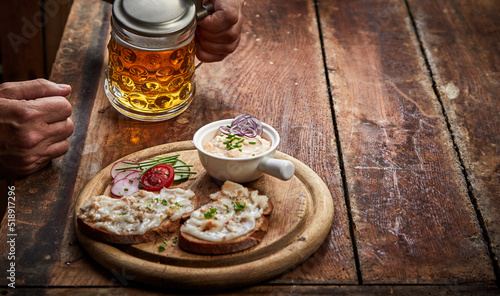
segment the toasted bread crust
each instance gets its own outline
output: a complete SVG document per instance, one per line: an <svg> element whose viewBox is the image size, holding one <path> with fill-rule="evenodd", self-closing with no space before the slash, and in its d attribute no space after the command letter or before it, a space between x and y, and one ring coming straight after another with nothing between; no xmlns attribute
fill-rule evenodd
<svg viewBox="0 0 500 296"><path fill-rule="evenodd" d="M118 244L136 244L150 242L161 238L165 235L169 233L175 232L179 227L180 223L180 219L175 221L171 221L167 219L162 222L157 228L150 229L143 234L118 234L107 231L107 230L95 228L93 225L85 221L78 217L77 219L77 223L80 230L87 235L99 240L106 242Z"/></svg>
<svg viewBox="0 0 500 296"><path fill-rule="evenodd" d="M268 205L264 211L264 215L257 219L255 229L245 235L229 241L219 242L210 242L195 237L182 231L185 225L181 226L178 243L180 248L186 251L200 254L213 255L227 254L241 251L247 249L260 243L262 239L268 230L268 217L271 213L273 208L272 202L268 199Z"/></svg>

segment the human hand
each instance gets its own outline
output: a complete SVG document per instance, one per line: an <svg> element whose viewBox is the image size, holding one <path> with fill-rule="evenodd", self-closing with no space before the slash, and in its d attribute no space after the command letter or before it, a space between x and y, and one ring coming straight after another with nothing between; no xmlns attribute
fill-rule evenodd
<svg viewBox="0 0 500 296"><path fill-rule="evenodd" d="M57 84L44 79L38 79L29 81L4 83L0 85L0 177L16 177L28 175L44 167L54 158L61 156L69 150L69 142L67 138L73 133L74 125L70 118L72 111L71 105L65 98L71 91L71 86L63 84Z"/></svg>
<svg viewBox="0 0 500 296"><path fill-rule="evenodd" d="M212 0L215 12L199 22L195 36L196 48L196 55L201 62L214 62L222 60L231 53L235 51L240 41L241 30L243 21L241 12L244 4L244 0Z"/></svg>

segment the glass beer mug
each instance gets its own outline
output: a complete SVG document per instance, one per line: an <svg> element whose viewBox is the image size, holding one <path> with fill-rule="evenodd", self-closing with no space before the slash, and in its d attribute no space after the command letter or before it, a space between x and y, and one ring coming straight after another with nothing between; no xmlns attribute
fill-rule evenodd
<svg viewBox="0 0 500 296"><path fill-rule="evenodd" d="M111 37L108 47L109 58L105 78L105 92L112 106L121 113L131 118L146 121L159 121L168 119L179 115L190 105L195 93L194 67L195 49L194 37L196 26L196 21L204 18L214 7L210 4L203 6L201 0L197 0L195 4L190 0L114 0L111 21Z"/></svg>

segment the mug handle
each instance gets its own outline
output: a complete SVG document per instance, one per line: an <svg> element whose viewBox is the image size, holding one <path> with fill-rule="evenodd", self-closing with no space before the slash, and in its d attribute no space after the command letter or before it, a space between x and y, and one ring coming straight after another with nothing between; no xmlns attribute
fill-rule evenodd
<svg viewBox="0 0 500 296"><path fill-rule="evenodd" d="M214 12L214 6L210 1L203 4L203 0L197 0L196 3L195 8L196 6L196 17L197 21L200 21L204 19L205 17Z"/></svg>
<svg viewBox="0 0 500 296"><path fill-rule="evenodd" d="M270 158L266 158L261 161L258 166L259 170L265 173L285 181L290 179L294 175L295 169L293 164L291 161L279 159Z"/></svg>

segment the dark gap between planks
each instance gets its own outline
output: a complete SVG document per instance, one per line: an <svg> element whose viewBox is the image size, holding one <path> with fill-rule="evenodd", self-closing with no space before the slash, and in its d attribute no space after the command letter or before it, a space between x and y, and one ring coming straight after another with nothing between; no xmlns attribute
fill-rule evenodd
<svg viewBox="0 0 500 296"><path fill-rule="evenodd" d="M447 128L452 140L453 147L456 152L464 178L466 182L469 198L474 208L484 238L487 246L489 255L494 269L497 287L500 286L500 270L499 263L496 258L496 255L491 246L491 241L481 212L479 209L477 199L472 190L472 186L466 169L463 161L461 152L456 143L456 139L443 103L434 78L435 76L430 65L424 46L419 34L418 28L416 25L415 19L407 0L404 0L412 26L420 48L421 53L425 61L425 64L430 76L433 91L440 105L442 114L445 120Z"/></svg>
<svg viewBox="0 0 500 296"><path fill-rule="evenodd" d="M327 65L326 55L320 17L318 0L314 0L314 4L316 16L323 61L324 71L327 86L327 90L332 114L332 120L333 124L338 156L340 170L342 181L344 198L345 200L349 225L349 231L353 248L353 252L359 285L363 285L363 282L360 265L360 261L354 231L354 222L352 217L351 208L344 164L343 159L342 147L341 146L335 112L331 85Z"/></svg>

